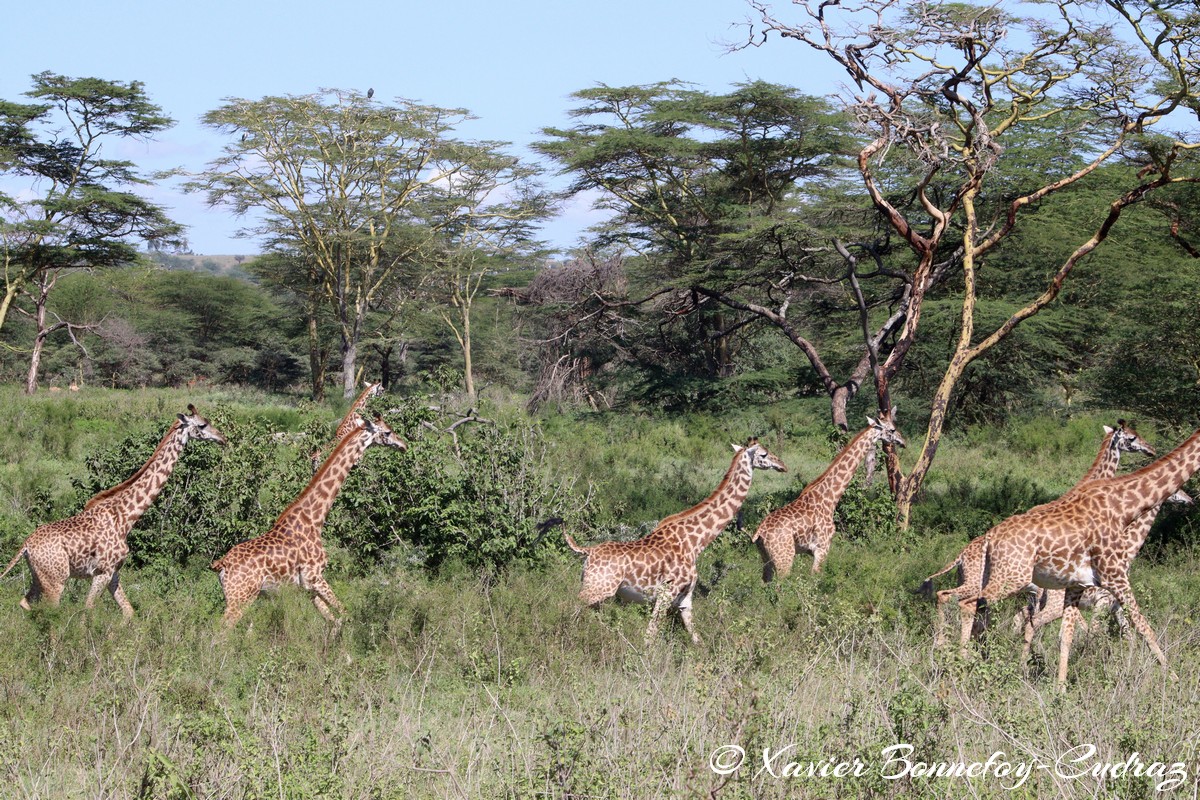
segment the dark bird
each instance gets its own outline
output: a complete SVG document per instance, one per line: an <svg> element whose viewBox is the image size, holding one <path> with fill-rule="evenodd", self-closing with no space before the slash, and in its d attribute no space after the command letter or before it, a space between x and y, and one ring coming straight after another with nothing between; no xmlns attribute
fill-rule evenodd
<svg viewBox="0 0 1200 800"><path fill-rule="evenodd" d="M369 88L366 95L367 99L369 100L373 97L374 93L374 89L373 88Z"/></svg>

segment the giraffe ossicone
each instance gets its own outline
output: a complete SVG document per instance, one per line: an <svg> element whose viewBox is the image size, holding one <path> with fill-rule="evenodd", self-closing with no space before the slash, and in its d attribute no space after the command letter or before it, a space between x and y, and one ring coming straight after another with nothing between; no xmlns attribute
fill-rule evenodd
<svg viewBox="0 0 1200 800"><path fill-rule="evenodd" d="M179 414L146 462L130 478L93 496L80 512L68 518L40 526L25 542L0 576L6 576L23 556L31 572L31 586L19 605L27 610L42 597L53 606L58 604L69 578L90 579L92 583L84 607L92 608L97 597L106 586L127 619L135 613L119 582L119 571L129 553L127 538L129 531L159 494L189 441L210 441L225 445L227 439L189 403L186 414Z"/></svg>
<svg viewBox="0 0 1200 800"><path fill-rule="evenodd" d="M344 609L322 574L328 560L321 538L322 528L335 499L351 470L361 459L369 447L377 444L406 451L408 445L390 429L380 416L373 420L359 419L360 424L340 440L332 452L306 486L266 533L236 545L209 567L217 573L226 601L223 623L227 629L233 627L262 590L289 583L296 583L311 595L314 606L331 623L340 627L339 615Z"/></svg>
<svg viewBox="0 0 1200 800"><path fill-rule="evenodd" d="M753 437L745 446L733 445L735 452L732 462L716 490L700 504L662 519L652 532L639 540L627 542L607 542L585 547L578 545L569 534L565 534L568 546L585 557L580 598L585 605L594 607L614 595L633 602L655 601L645 638L647 646L656 635L659 622L670 604L679 609L682 620L694 643L701 643L692 619L692 597L697 581L697 561L700 554L737 514L749 491L754 470L765 469L787 472L785 464Z"/></svg>

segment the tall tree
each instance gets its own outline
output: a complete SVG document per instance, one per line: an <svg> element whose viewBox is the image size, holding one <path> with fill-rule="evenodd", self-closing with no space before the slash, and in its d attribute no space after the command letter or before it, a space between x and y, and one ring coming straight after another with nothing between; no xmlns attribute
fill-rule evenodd
<svg viewBox="0 0 1200 800"><path fill-rule="evenodd" d="M33 88L24 94L38 102L27 104L0 101L0 170L22 187L14 196L0 196L0 244L3 250L4 292L0 302L0 328L14 302L30 284L38 285L34 300L44 324L47 296L63 270L90 267L108 267L135 261L138 241L159 242L178 240L182 227L170 220L162 208L132 191L133 187L149 184L132 162L103 157L105 147L124 139L149 140L174 123L149 99L141 82L116 82L93 78L72 78L45 71L32 77ZM39 326L28 387L35 390L40 346L51 331L45 324Z"/></svg>
<svg viewBox="0 0 1200 800"><path fill-rule="evenodd" d="M647 268L631 288L668 320L688 320L693 324L681 353L667 361L690 365L693 354L702 353L704 368L713 377L728 377L735 369L736 338L751 322L773 326L801 351L831 399L834 422L847 428L846 403L854 396L871 366L867 353L897 327L904 314L888 312L877 330L864 331L867 347L849 374L838 380L805 327L811 323L788 315L801 301L830 296L830 289L843 284L851 303L843 308L855 322L872 307L901 305L908 290L905 278L880 268L863 272L862 277L879 285L863 292L850 248L843 248L846 261L829 245L824 221L802 210L846 176L844 156L856 146L847 121L823 101L781 86L757 81L740 85L730 94L714 95L670 82L632 87L599 87L574 93L580 105L570 113L584 121L570 129L544 129L550 139L536 146L573 177L571 192L598 192L597 206L614 212L601 234L601 245L617 242L642 255Z"/></svg>
<svg viewBox="0 0 1200 800"><path fill-rule="evenodd" d="M188 185L191 190L206 192L210 203L230 205L239 215L256 210L262 216L244 232L265 236L300 257L297 261L332 305L339 329L344 396L353 396L358 378L358 351L369 312L415 257L428 250L450 217L429 217L423 204L445 201L446 188L494 158L499 144L452 139L455 126L472 118L465 110L434 107L399 99L389 106L355 91L323 90L314 94L267 97L257 101L233 99L203 117L205 123L231 136L224 155Z"/></svg>
<svg viewBox="0 0 1200 800"><path fill-rule="evenodd" d="M984 356L1018 326L1054 301L1076 264L1105 240L1125 209L1164 187L1194 180L1188 162L1197 142L1177 138L1147 144L1144 132L1179 108L1198 109L1193 58L1200 34L1182 4L1071 1L979 7L961 3L901 3L896 0L865 0L852 6L796 0L801 22L784 22L767 4L751 0L762 21L761 35L772 33L803 43L843 68L854 82L842 100L870 138L857 157L860 176L873 203L911 253L912 294L898 338L876 372L879 407L890 408L889 385L917 336L924 299L935 281L939 253L954 247L960 255L959 331L945 372L933 397L925 440L910 474L902 476L893 453L888 469L903 522L922 486L940 442L952 396L970 363ZM1033 205L1052 202L1059 192L1085 180L1105 164L1138 146L1142 168L1110 195L1107 213L1080 234L1070 255L1041 271L1042 289L989 332L976 331L979 273L987 254L1002 245ZM988 195L1014 154L1005 145L1033 127L1057 126L1062 150L1083 155L1082 163L1053 163L1041 181L1014 194ZM915 206L904 206L886 193L879 179L880 165L898 155L919 168ZM1029 16L1017 16L1017 8L1028 8ZM1106 8L1118 16L1104 19Z"/></svg>

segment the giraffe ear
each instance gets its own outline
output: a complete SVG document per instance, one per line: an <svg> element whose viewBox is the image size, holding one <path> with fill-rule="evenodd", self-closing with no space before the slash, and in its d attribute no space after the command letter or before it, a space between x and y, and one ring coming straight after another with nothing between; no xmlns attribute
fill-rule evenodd
<svg viewBox="0 0 1200 800"><path fill-rule="evenodd" d="M1104 424L1103 428L1105 432L1106 435L1109 435L1115 432L1115 429Z"/></svg>
<svg viewBox="0 0 1200 800"><path fill-rule="evenodd" d="M740 452L745 448L742 446L735 443L731 443L731 447L733 448L734 452Z"/></svg>
<svg viewBox="0 0 1200 800"><path fill-rule="evenodd" d="M877 425L877 421L870 416L868 415L866 419L869 425L873 427Z"/></svg>
<svg viewBox="0 0 1200 800"><path fill-rule="evenodd" d="M894 421L897 415L898 411L898 405L893 405L890 410L889 417Z"/></svg>

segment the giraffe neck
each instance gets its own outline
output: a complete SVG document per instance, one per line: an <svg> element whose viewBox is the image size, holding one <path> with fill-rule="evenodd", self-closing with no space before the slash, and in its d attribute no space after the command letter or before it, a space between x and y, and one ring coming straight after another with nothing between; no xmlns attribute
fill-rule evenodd
<svg viewBox="0 0 1200 800"><path fill-rule="evenodd" d="M105 500L108 508L115 512L118 518L117 527L126 535L158 496L177 463L186 442L182 429L182 422L176 421L166 433L147 462L126 481L96 495L85 504L85 509Z"/></svg>
<svg viewBox="0 0 1200 800"><path fill-rule="evenodd" d="M353 403L339 425L338 430L344 432L349 430L356 423L355 418L367 404L375 387L375 384L368 384Z"/></svg>
<svg viewBox="0 0 1200 800"><path fill-rule="evenodd" d="M655 533L680 545L687 551L696 553L708 546L735 516L749 492L753 470L747 449L743 449L736 454L727 472L714 492L702 502L689 509L666 518L657 527Z"/></svg>
<svg viewBox="0 0 1200 800"><path fill-rule="evenodd" d="M869 427L857 434L835 458L826 470L811 483L808 488L819 493L821 497L831 501L835 506L845 492L855 473L878 437L878 433L875 428ZM804 494L813 494L807 490Z"/></svg>
<svg viewBox="0 0 1200 800"><path fill-rule="evenodd" d="M1113 440L1117 432L1115 430L1105 435L1102 446L1091 466L1079 483L1111 477L1116 474L1121 456L1121 451L1117 448L1112 446Z"/></svg>
<svg viewBox="0 0 1200 800"><path fill-rule="evenodd" d="M1108 496L1111 502L1115 503L1119 514L1125 521L1121 525L1126 525L1145 511L1162 503L1183 485L1191 475L1200 469L1200 429L1174 450L1151 464L1127 475L1112 479L1106 484L1110 490Z"/></svg>
<svg viewBox="0 0 1200 800"><path fill-rule="evenodd" d="M363 456L371 441L372 433L364 428L341 439L333 451L295 500L281 515L280 520L291 515L304 515L319 527L327 516L344 482L352 469Z"/></svg>

